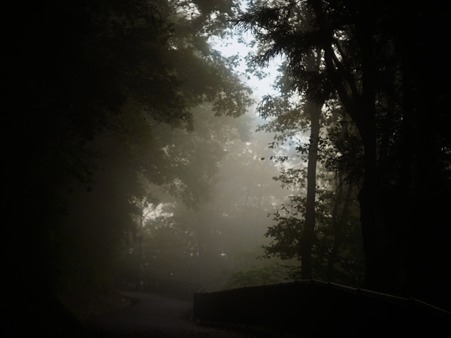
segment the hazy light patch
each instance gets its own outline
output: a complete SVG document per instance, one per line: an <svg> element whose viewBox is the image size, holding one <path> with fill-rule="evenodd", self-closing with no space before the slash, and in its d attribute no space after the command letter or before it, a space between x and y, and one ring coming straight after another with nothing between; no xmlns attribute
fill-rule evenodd
<svg viewBox="0 0 451 338"><path fill-rule="evenodd" d="M200 15L200 12L197 6L193 3L182 0L175 0L174 2L177 14L183 16L184 18L185 19L189 21L194 19Z"/></svg>
<svg viewBox="0 0 451 338"><path fill-rule="evenodd" d="M259 103L265 95L275 95L279 92L273 88L279 73L278 68L281 62L279 58L274 59L268 63L267 68L259 72L263 78L260 78L252 73L248 70L245 57L256 50L248 45L253 41L253 37L249 33L241 35L243 36L233 38L223 39L216 37L210 39L210 41L212 48L220 52L224 57L228 58L235 57L236 59L235 71L239 74L242 80L253 90L253 95Z"/></svg>
<svg viewBox="0 0 451 338"><path fill-rule="evenodd" d="M275 207L279 205L280 204L280 200L275 197L276 196L271 195L270 198L270 200L271 206Z"/></svg>
<svg viewBox="0 0 451 338"><path fill-rule="evenodd" d="M169 212L167 211L168 207L172 205L173 204L167 203L161 203L157 205L151 203L150 205L145 208L144 207L143 213L145 216L146 220L154 220L160 217L162 217L169 218L174 216L174 212Z"/></svg>

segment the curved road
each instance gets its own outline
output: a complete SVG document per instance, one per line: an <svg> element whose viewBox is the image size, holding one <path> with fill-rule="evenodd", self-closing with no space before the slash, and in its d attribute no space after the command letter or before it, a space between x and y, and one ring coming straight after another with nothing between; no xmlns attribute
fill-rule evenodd
<svg viewBox="0 0 451 338"><path fill-rule="evenodd" d="M124 296L134 299L134 305L120 310L112 314L100 316L90 321L89 326L95 336L101 338L158 337L175 337L179 338L204 337L231 338L240 338L275 337L274 335L252 332L244 330L202 326L197 324L192 321L192 302L169 298L162 296L140 293L125 292Z"/></svg>

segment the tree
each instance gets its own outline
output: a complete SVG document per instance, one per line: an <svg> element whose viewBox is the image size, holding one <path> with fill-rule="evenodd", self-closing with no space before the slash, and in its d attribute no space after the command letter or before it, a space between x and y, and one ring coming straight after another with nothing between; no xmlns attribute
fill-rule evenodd
<svg viewBox="0 0 451 338"><path fill-rule="evenodd" d="M297 53L299 48L289 46L293 49L289 51L295 60L289 59L284 69L286 77L280 81L278 85L281 91L287 96L294 94L295 98L281 99L278 103L267 97L260 107L260 113L266 117L274 117L273 121L267 124L266 129L280 132L279 139L288 139L298 125L302 125L303 114L307 115L310 128L310 140L308 152L307 183L305 218L299 238L299 254L301 259L302 273L303 278L312 279L312 251L314 239L316 216L316 207L315 203L317 182L316 177L318 154L318 147L320 132L320 119L323 106L330 93L320 86L323 80L322 67L322 57L320 49L311 49L306 52ZM281 51L278 47L273 47L260 52L262 56L259 62L264 61ZM297 100L303 102L300 108L301 112L297 113L292 110L284 111L290 104L290 100ZM266 42L272 38L272 43L279 44L279 40L287 37L282 33L280 37L273 36L269 38L263 34L259 37ZM310 24L304 13L298 11L295 15L298 22L303 15L303 21L302 25L308 28ZM253 18L244 16L244 21L252 22ZM289 13L292 8L288 8L282 15ZM293 219L295 227L297 222ZM282 220L277 215L276 219Z"/></svg>
<svg viewBox="0 0 451 338"><path fill-rule="evenodd" d="M438 128L449 116L441 98L449 84L448 77L437 77L437 72L416 72L415 69L429 69L434 55L443 49L442 39L451 33L443 24L449 8L443 5L424 7L412 7L405 2L394 4L370 2L309 0L299 1L255 2L241 20L257 33L257 39L262 42L262 60L282 52L297 75L301 77L306 66L302 58L313 49L321 50L324 66L325 82L321 82L321 88L332 88L338 97L340 104L355 124L362 146L362 181L359 195L360 213L366 265L366 287L386 291L420 296L443 304L438 295L426 290L432 290L434 283L441 285L450 277L436 274L433 280L426 281L431 272L426 263L442 261L443 254L431 246L428 250L427 259L420 258L424 253L416 250L424 244L418 235L427 232L442 243L449 242L451 236L444 225L442 202L448 199L442 194L449 188L449 175L445 173L449 160L449 144L444 129ZM424 226L431 218L437 226L438 237L426 230ZM414 138L414 130L427 136L428 141L418 143ZM416 217L419 200L425 207L420 218ZM423 197L436 195L441 197L429 203ZM393 207L393 199L402 201L399 210ZM431 83L440 84L433 90L424 86ZM409 18L408 24L401 23L400 18L405 15ZM432 176L439 180L432 183ZM431 36L440 37L436 41Z"/></svg>

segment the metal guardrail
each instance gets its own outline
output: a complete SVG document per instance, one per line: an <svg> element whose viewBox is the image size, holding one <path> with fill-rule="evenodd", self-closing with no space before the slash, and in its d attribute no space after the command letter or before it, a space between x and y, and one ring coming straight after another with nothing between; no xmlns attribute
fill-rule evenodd
<svg viewBox="0 0 451 338"><path fill-rule="evenodd" d="M451 313L445 310L414 298L406 298L365 289L316 280L306 280L287 283L234 289L217 292L199 292L194 295L193 319L201 321L232 324L248 326L264 327L299 334L324 336L337 335L341 332L349 336L354 333L356 337L375 337L392 332L402 335L422 333L429 337L434 337L433 332L442 336L451 335Z"/></svg>

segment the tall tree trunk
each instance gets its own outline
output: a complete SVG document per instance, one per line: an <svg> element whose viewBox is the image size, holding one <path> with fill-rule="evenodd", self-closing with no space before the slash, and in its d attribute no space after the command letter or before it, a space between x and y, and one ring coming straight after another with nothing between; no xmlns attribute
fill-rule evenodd
<svg viewBox="0 0 451 338"><path fill-rule="evenodd" d="M376 58L374 29L375 21L374 17L376 7L374 1L368 1L359 5L359 15L356 25L356 35L360 48L362 71L362 92L361 97L357 104L361 120L358 126L362 140L364 151L363 163L364 167L363 182L359 196L363 244L366 266L365 284L366 288L388 291L392 289L392 277L387 271L387 266L390 262L390 258L386 254L386 231L381 211L380 198L380 185L377 156L376 107L376 85L377 81L376 70Z"/></svg>
<svg viewBox="0 0 451 338"><path fill-rule="evenodd" d="M363 244L366 268L365 286L369 288L377 288L378 283L377 279L380 274L380 258L379 258L381 238L380 228L377 224L376 218L378 213L376 202L377 178L377 153L375 117L375 88L374 51L372 31L371 6L366 8L367 2L361 5L360 17L356 25L357 38L361 49L362 69L362 93L349 93L346 89L345 83L349 82L344 77L343 72L337 71L343 68L335 54L332 44L332 36L329 32L329 36L323 43L324 59L330 79L338 93L341 102L357 127L363 143L364 155L363 161L364 173L362 186L359 194L360 210ZM317 21L323 31L327 32L331 31L327 21L327 17L320 0L308 0L315 14Z"/></svg>
<svg viewBox="0 0 451 338"><path fill-rule="evenodd" d="M337 260L340 249L343 242L343 238L344 228L346 223L346 219L348 215L349 207L351 201L352 191L352 186L348 185L345 189L343 186L344 185L341 181L338 188L333 210L332 215L332 222L334 237L333 245L328 257L327 276L327 281L333 281L335 276L335 264ZM343 203L343 206L341 212L339 212L340 207ZM345 195L343 200L344 193ZM346 195L345 193L346 188Z"/></svg>
<svg viewBox="0 0 451 338"><path fill-rule="evenodd" d="M355 28L356 38L360 49L361 69L362 74L360 82L361 92L354 90L349 93L345 84L350 85L350 88L357 88L354 76L343 66L341 61L337 58L332 44L333 38L321 0L309 0L318 22L325 35L322 47L324 51L324 61L328 71L328 75L336 90L344 107L358 128L364 150L363 161L363 180L359 196L363 246L366 268L365 287L372 289L388 290L390 282L385 269L387 261L385 250L386 242L385 225L381 216L378 164L377 157L376 106L376 90L377 78L376 74L375 27L375 11L377 7L374 0L355 3L358 15L356 17Z"/></svg>
<svg viewBox="0 0 451 338"><path fill-rule="evenodd" d="M369 127L370 135L364 135L363 139L364 153L364 174L362 186L359 193L360 213L360 218L362 230L363 246L366 264L365 287L372 289L379 289L380 284L379 279L384 277L384 273L381 255L383 251L384 234L381 225L380 212L377 203L377 181L376 142L374 132L374 125Z"/></svg>
<svg viewBox="0 0 451 338"><path fill-rule="evenodd" d="M316 174L318 154L318 145L320 126L320 120L322 104L309 100L306 105L305 109L309 115L311 123L310 141L308 159L307 184L307 193L306 204L305 221L300 243L301 263L301 274L303 279L312 279L312 251L314 240L314 234L316 214Z"/></svg>
<svg viewBox="0 0 451 338"><path fill-rule="evenodd" d="M403 87L406 100L411 100L404 107L403 116L410 124L405 126L405 164L406 174L410 174L411 181L404 184L410 201L412 218L408 225L408 279L410 295L439 306L451 307L450 289L451 273L445 266L449 265L449 247L451 236L449 216L450 197L450 185L449 174L446 173L442 140L449 134L449 128L445 135L442 125L447 122L443 117L449 114L448 94L450 86L449 67L441 67L431 72L431 68L445 52L447 45L430 38L444 33L442 26L436 22L446 22L449 12L440 6L435 8L417 9L410 17L415 20L416 28L411 43L405 42L403 46L404 78L410 81ZM443 36L443 41L447 41L450 35L449 30L447 36ZM404 38L410 33L407 29L403 33Z"/></svg>

